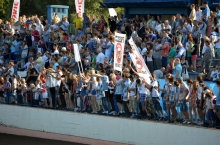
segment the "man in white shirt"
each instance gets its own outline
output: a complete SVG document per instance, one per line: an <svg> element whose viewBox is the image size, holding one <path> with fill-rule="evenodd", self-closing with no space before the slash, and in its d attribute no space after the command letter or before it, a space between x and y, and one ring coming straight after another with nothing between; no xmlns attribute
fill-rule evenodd
<svg viewBox="0 0 220 145"><path fill-rule="evenodd" d="M101 68L100 64L103 65L104 63L105 55L102 53L100 47L97 51L98 54L96 58L96 62L97 66L96 64L98 70L99 69Z"/></svg>
<svg viewBox="0 0 220 145"><path fill-rule="evenodd" d="M42 35L44 31L44 27L41 23L40 19L38 19L36 25L36 29L39 33L40 37Z"/></svg>
<svg viewBox="0 0 220 145"><path fill-rule="evenodd" d="M202 16L202 9L201 11L200 6L196 6L196 21L199 22L201 20Z"/></svg>
<svg viewBox="0 0 220 145"><path fill-rule="evenodd" d="M196 15L195 4L192 4L191 6L191 10L192 10L189 16L190 19L192 20L196 20Z"/></svg>

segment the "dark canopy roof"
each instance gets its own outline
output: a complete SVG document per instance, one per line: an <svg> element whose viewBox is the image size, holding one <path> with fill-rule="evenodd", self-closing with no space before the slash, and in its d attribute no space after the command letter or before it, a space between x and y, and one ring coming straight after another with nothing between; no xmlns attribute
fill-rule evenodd
<svg viewBox="0 0 220 145"><path fill-rule="evenodd" d="M190 5L194 0L104 0L104 2L101 2L101 7L106 8L110 8L123 7L128 8L133 7L131 8L138 7L145 7L145 8L149 7L153 8L151 7L186 7Z"/></svg>

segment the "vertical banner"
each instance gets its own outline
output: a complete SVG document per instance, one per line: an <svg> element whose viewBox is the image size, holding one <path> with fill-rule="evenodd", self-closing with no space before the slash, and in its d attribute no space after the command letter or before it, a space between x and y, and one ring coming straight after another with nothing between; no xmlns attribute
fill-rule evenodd
<svg viewBox="0 0 220 145"><path fill-rule="evenodd" d="M150 82L150 78L151 74L142 56L137 48L137 47L132 38L132 36L129 40L129 43L132 49L132 52L129 53L130 56L134 65L136 68L137 72L141 78L145 79L149 84Z"/></svg>
<svg viewBox="0 0 220 145"><path fill-rule="evenodd" d="M85 0L75 0L76 13L80 13L81 18L82 17L84 12L84 10Z"/></svg>
<svg viewBox="0 0 220 145"><path fill-rule="evenodd" d="M80 53L79 54L78 44L73 44L74 48L74 54L76 63L77 62L81 62Z"/></svg>
<svg viewBox="0 0 220 145"><path fill-rule="evenodd" d="M115 33L115 37L114 52L114 70L121 71L122 71L123 64L123 60L124 48L126 35L125 34Z"/></svg>
<svg viewBox="0 0 220 145"><path fill-rule="evenodd" d="M20 6L20 0L14 0L14 1L12 9L11 18L13 18L17 20L18 21L19 20Z"/></svg>

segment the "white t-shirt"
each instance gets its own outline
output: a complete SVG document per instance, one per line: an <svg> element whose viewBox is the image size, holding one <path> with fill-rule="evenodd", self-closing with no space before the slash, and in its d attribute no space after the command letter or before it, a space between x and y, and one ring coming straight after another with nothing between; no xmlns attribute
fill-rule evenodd
<svg viewBox="0 0 220 145"><path fill-rule="evenodd" d="M105 55L101 52L97 55L96 60L96 62L99 63L104 64Z"/></svg>
<svg viewBox="0 0 220 145"><path fill-rule="evenodd" d="M186 92L188 89L187 85L183 82L184 83L180 84L180 89L179 96L179 100L183 100L186 95L189 95L187 94L186 93Z"/></svg>
<svg viewBox="0 0 220 145"><path fill-rule="evenodd" d="M151 84L152 88L153 86L152 93L152 97L159 97L160 95L157 88L159 87L159 85L157 81L155 79Z"/></svg>
<svg viewBox="0 0 220 145"><path fill-rule="evenodd" d="M41 24L37 24L36 27L36 29L39 33L39 35L43 34L43 25Z"/></svg>
<svg viewBox="0 0 220 145"><path fill-rule="evenodd" d="M210 99L206 98L206 102L207 110L207 112L209 108L210 109L214 107L213 100L217 97L215 96L214 96Z"/></svg>
<svg viewBox="0 0 220 145"><path fill-rule="evenodd" d="M200 21L202 17L202 10L198 10L200 11L196 11L196 21Z"/></svg>
<svg viewBox="0 0 220 145"><path fill-rule="evenodd" d="M55 86L60 86L61 84L61 80L59 80L55 79ZM60 77L64 74L61 72L57 73L56 72L56 77Z"/></svg>
<svg viewBox="0 0 220 145"><path fill-rule="evenodd" d="M138 92L141 94L148 94L149 93L146 87L145 88L145 84L141 84L141 86L137 85L138 89Z"/></svg>
<svg viewBox="0 0 220 145"><path fill-rule="evenodd" d="M201 100L201 93L203 92L203 88L200 86L198 86L198 92L197 90L198 96L198 100Z"/></svg>

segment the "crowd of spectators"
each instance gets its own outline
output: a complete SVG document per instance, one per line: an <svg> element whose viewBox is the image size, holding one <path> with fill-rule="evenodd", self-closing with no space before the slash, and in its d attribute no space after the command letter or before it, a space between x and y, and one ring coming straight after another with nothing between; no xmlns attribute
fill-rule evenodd
<svg viewBox="0 0 220 145"><path fill-rule="evenodd" d="M187 124L193 124L204 125L206 121L210 127L216 126L216 120L220 120L220 92L216 94L204 83L204 79L216 81L218 88L220 88L219 76L220 72L219 68L214 66L211 71L211 66L213 58L220 58L220 37L218 36L220 23L220 9L218 6L215 11L211 11L205 1L204 6L205 10L200 10L200 6L191 5L191 12L189 16L177 14L173 16L171 20L162 20L160 16L149 15L143 16L136 15L133 19L129 18L122 19L116 16L105 19L102 15L98 21L95 16L89 17L84 13L82 19L79 14L74 21L75 27L75 33L69 33L69 22L66 16L60 18L55 13L51 19L51 24L42 17L35 16L29 17L22 15L18 21L14 19L4 22L0 19L1 31L0 84L0 98L5 100L5 103L24 104L49 108L63 108L74 111L115 115L143 119L167 120L169 118L169 122L179 122ZM129 53L133 50L127 41L126 41L123 62L123 72L115 71L113 67L114 61L114 36L115 32L126 34L126 40L133 38L133 39L145 61L151 73L151 83L147 82L139 76L132 63ZM188 72L201 72L202 74L198 76L196 80L190 80ZM79 49L81 62L76 62L74 54L74 49ZM157 79L165 78L166 82L164 86L160 86ZM198 69L197 59L198 57L202 59L201 70ZM74 48L73 43L78 44L78 48ZM176 111L180 107L180 114ZM183 80L187 80L186 84Z"/></svg>

